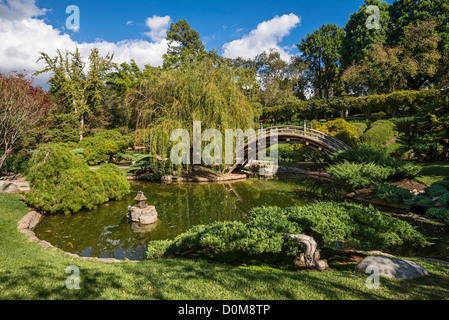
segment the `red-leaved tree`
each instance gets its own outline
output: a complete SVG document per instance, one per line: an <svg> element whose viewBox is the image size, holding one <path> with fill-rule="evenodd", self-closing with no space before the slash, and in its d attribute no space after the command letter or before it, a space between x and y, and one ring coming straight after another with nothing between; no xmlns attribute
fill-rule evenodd
<svg viewBox="0 0 449 320"><path fill-rule="evenodd" d="M6 157L12 153L13 149L21 137L27 134L42 118L49 110L51 105L51 101L47 93L43 89L32 86L32 81L26 78L24 74L0 74L0 170L6 158Z"/></svg>

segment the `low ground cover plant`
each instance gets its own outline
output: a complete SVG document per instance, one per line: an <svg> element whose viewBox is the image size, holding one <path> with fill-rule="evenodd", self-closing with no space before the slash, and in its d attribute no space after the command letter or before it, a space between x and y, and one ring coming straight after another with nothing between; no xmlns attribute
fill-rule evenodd
<svg viewBox="0 0 449 320"><path fill-rule="evenodd" d="M372 207L364 207L356 204L328 202L316 202L305 206L286 208L270 207L253 209L248 222L218 222L207 225L196 226L172 240L156 241L149 243L147 254L149 258L178 255L195 252L217 253L237 251L253 254L285 252L292 255L297 255L303 248L295 241L286 242L283 238L283 233L300 234L306 234L313 237L321 245L332 245L336 241L343 242L348 247L364 250L385 249L406 244L425 246L429 244L427 239L406 222L380 212Z"/></svg>
<svg viewBox="0 0 449 320"><path fill-rule="evenodd" d="M366 145L362 145L357 148L350 150L341 151L332 156L331 161L332 164L327 168L327 172L337 179L356 189L368 187L382 182L391 181L398 181L405 178L413 178L419 175L422 169L421 165L403 160L393 158L385 149L373 146Z"/></svg>
<svg viewBox="0 0 449 320"><path fill-rule="evenodd" d="M395 186L389 183L384 182L376 185L373 187L373 191L377 194L375 195L380 198L389 202L403 202L404 200L413 198L413 195L409 190Z"/></svg>

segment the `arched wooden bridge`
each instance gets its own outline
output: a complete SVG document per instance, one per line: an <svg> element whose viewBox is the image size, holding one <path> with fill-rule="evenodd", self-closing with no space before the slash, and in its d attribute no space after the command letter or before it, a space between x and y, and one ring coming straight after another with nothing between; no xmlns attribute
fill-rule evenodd
<svg viewBox="0 0 449 320"><path fill-rule="evenodd" d="M270 138L273 134L278 136L274 140L275 144L282 143L303 144L312 149L323 152L329 156L339 151L352 149L347 144L336 138L320 131L305 127L297 126L276 126L263 129L262 133L256 132L256 133L245 138L245 142L243 147L239 150L243 149L243 159L236 159L236 163L226 171L229 173L239 172L248 162L248 152L251 148L251 145L256 146L256 150L250 150L253 152L257 152L260 146L266 148L270 147ZM265 138L265 144L261 143Z"/></svg>

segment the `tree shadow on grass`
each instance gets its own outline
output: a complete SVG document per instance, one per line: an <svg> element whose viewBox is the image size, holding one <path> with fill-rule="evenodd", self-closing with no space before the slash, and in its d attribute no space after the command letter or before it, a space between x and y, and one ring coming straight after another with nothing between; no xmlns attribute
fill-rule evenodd
<svg viewBox="0 0 449 320"><path fill-rule="evenodd" d="M66 285L67 279L72 273L65 273L65 269L68 265L61 268L55 268L55 265L49 264L35 266L24 266L11 271L0 271L0 282L5 289L2 295L6 295L2 298L10 300L49 299L65 300L66 299L97 299L101 298L104 291L113 288L119 289L121 287L119 279L116 274L103 272L99 269L86 268L80 267L80 289L68 289Z"/></svg>
<svg viewBox="0 0 449 320"><path fill-rule="evenodd" d="M281 272L238 269L223 265L190 261L185 261L181 259L161 259L152 261L156 265L160 264L169 271L167 275L161 275L157 278L163 288L166 284L170 286L170 290L161 290L158 299L229 299L248 299L252 300L265 299L281 300L310 299L329 299L333 300L348 299L443 299L449 295L447 280L444 276L434 273L427 277L411 280L398 280L381 277L379 290L366 288L366 280L369 275L353 271L296 272ZM176 274L175 279L170 275Z"/></svg>
<svg viewBox="0 0 449 320"><path fill-rule="evenodd" d="M189 261L184 261L180 259L162 259L152 261L156 264L163 264L165 268L176 275L176 279L171 278L167 275L160 275L159 280L162 285L168 284L172 287L164 293L162 289L159 298L166 299L226 299L230 296L234 299L248 299L252 300L265 299L281 300L312 299L340 299L351 292L350 296L362 299L382 299L377 293L360 290L355 288L354 282L358 281L364 283L364 276L348 274L347 278L351 279L352 285L343 284L344 277L336 277L334 272L324 276L317 272L278 272L240 269L222 265Z"/></svg>
<svg viewBox="0 0 449 320"><path fill-rule="evenodd" d="M370 290L365 286L368 275L350 270L315 272L308 271L298 272L242 269L222 264L189 260L178 258L176 259L159 259L137 263L125 262L110 264L95 262L88 262L76 259L59 261L25 265L9 270L0 270L0 288L4 288L1 294L3 299L124 299L195 300L213 299L234 300L287 300L310 299L329 299L333 300L350 299L442 299L449 297L449 284L445 276L449 271L449 267L432 264L426 265L431 272L430 276L412 280L397 280L380 277L380 290ZM65 273L65 268L71 264L80 266L80 290L70 290L66 288L66 280L71 274Z"/></svg>

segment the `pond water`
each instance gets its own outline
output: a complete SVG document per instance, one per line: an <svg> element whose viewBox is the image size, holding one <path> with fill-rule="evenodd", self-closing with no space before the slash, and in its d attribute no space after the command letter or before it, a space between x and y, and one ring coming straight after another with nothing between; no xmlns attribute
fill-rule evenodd
<svg viewBox="0 0 449 320"><path fill-rule="evenodd" d="M205 224L220 221L247 220L252 207L273 206L285 207L308 204L318 198L306 192L307 186L314 182L310 177L299 176L295 178L273 180L251 179L238 182L201 184L197 183L178 183L164 184L153 182L132 182L131 193L119 201L111 201L92 210L81 211L72 215L51 215L44 218L33 231L39 239L45 240L62 249L82 256L137 260L146 259L147 242L154 240L172 239L196 225ZM389 253L411 256L431 257L449 261L449 233L447 227L437 226L407 218L407 221L417 226L418 230L428 236L437 237L436 244L423 249L410 247ZM159 222L142 229L138 224L132 223L126 218L127 206L136 204L133 200L138 191L143 191L149 205L154 205L158 213Z"/></svg>
<svg viewBox="0 0 449 320"><path fill-rule="evenodd" d="M111 257L119 259L142 260L146 257L147 242L154 240L172 239L196 225L211 223L217 221L224 221L243 220L247 219L252 208L263 206L273 206L286 207L305 204L313 201L313 197L305 192L305 183L304 179L274 180L250 179L238 182L201 184L197 183L178 183L164 184L153 182L131 182L131 193L119 201L111 201L92 210L81 211L72 215L51 215L44 218L33 231L39 239L45 240L62 249L83 256L92 257ZM158 213L158 223L147 228L140 228L138 224L132 223L126 218L127 206L135 204L134 198L138 191L143 191L147 199L146 203L155 206Z"/></svg>

